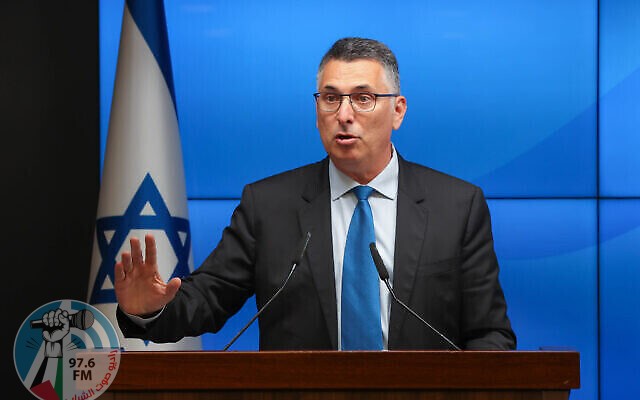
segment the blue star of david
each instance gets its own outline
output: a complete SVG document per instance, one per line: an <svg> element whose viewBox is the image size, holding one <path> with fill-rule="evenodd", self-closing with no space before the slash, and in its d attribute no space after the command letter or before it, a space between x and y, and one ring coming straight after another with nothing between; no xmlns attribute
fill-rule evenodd
<svg viewBox="0 0 640 400"><path fill-rule="evenodd" d="M101 263L94 283L90 301L91 304L110 303L116 303L115 289L102 289L102 287L108 276L114 282L114 268L118 251L123 245L130 231L135 229L164 230L178 260L171 277L184 277L190 273L188 261L191 244L191 237L188 219L171 216L165 203L151 176L147 173L123 215L105 217L97 219L96 224L98 246L101 256ZM147 202L153 209L156 215L140 215ZM107 241L105 231L115 231L111 241ZM178 232L186 233L186 238L183 245Z"/></svg>

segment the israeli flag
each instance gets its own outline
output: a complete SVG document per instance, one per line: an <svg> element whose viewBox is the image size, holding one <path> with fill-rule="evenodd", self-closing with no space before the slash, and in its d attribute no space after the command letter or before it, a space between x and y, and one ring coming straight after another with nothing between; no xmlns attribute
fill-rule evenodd
<svg viewBox="0 0 640 400"><path fill-rule="evenodd" d="M140 238L143 246L145 233L153 233L157 243L159 271L165 282L174 277L187 276L193 269L191 243L182 155L164 9L162 0L149 1L127 0L124 9L115 81L97 215L89 288L89 303L101 311L117 326L115 315L116 301L114 286L114 265L124 250L129 251L129 239L134 236ZM124 339L118 329L122 346L127 350L198 350L202 348L200 338L186 338L175 344L157 344L136 339Z"/></svg>

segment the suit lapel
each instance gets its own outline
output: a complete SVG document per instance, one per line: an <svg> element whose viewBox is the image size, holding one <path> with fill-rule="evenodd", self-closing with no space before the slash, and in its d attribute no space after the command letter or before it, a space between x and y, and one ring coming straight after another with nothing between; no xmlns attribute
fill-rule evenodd
<svg viewBox="0 0 640 400"><path fill-rule="evenodd" d="M428 211L424 205L425 189L414 179L411 165L399 156L399 174L395 247L393 281L393 287L398 298L408 304L412 294L419 262L420 254L423 247L428 217ZM407 313L402 307L394 303L391 307L388 346L393 349L399 338L399 334Z"/></svg>
<svg viewBox="0 0 640 400"><path fill-rule="evenodd" d="M331 225L330 196L328 172L328 158L317 164L319 168L314 170L310 175L302 196L306 204L299 212L300 227L302 232L310 231L312 235L307 250L306 257L320 301L329 332L333 348L337 350L337 314L332 240Z"/></svg>

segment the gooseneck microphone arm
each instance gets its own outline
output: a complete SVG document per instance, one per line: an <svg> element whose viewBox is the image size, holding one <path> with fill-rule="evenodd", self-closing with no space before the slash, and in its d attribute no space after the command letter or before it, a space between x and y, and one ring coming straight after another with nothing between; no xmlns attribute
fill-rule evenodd
<svg viewBox="0 0 640 400"><path fill-rule="evenodd" d="M373 241L369 246L372 257L380 278L385 283L394 300L416 318L438 335L451 346L454 350L462 350L458 346L421 317L397 297L389 281L389 274L379 253Z"/></svg>
<svg viewBox="0 0 640 400"><path fill-rule="evenodd" d="M290 270L282 285L249 321L231 340L223 349L225 352L249 327L263 312L282 291L286 286L294 272L296 268L300 263L305 253L312 234L308 231L305 236L302 237L297 250Z"/></svg>

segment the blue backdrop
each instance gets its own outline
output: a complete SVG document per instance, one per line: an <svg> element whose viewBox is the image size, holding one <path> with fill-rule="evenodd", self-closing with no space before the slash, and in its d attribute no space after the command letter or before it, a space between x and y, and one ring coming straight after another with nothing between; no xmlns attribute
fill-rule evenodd
<svg viewBox="0 0 640 400"><path fill-rule="evenodd" d="M628 345L640 332L640 312L634 294L640 283L640 156L640 23L640 2L630 0L567 0L560 2L531 0L459 1L406 1L399 5L377 0L344 2L334 1L301 5L288 1L219 2L205 0L165 2L186 174L195 264L199 265L219 239L245 184L272 174L323 158L324 154L316 129L313 97L317 63L336 38L353 35L376 38L388 44L399 59L403 94L408 98L408 110L403 127L392 136L397 149L404 157L471 181L484 189L492 212L496 249L501 265L501 277L520 349L567 348L580 351L582 388L571 395L577 399L640 398L640 387L627 384L640 376L638 351ZM103 149L107 130L123 7L122 0L100 2L101 122ZM250 301L218 335L204 335L205 349L221 349L256 310ZM232 348L257 349L257 326L253 326Z"/></svg>

